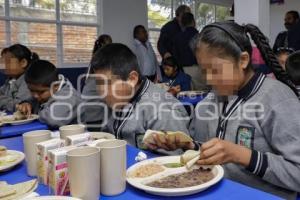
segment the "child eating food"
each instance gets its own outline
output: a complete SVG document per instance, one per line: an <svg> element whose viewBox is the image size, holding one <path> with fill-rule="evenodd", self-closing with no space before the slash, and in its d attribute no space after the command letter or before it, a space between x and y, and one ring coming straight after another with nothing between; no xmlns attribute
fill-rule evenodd
<svg viewBox="0 0 300 200"><path fill-rule="evenodd" d="M0 88L0 110L5 110L9 112L15 112L15 106L22 101L30 97L30 93L25 82L24 74L29 65L36 60L40 59L37 54L30 51L26 46L20 44L16 44L2 50L1 55L5 65L5 69L4 72L7 77L7 79L4 84Z"/></svg>
<svg viewBox="0 0 300 200"><path fill-rule="evenodd" d="M176 62L174 57L168 57L164 59L162 63L164 72L163 81L165 83L170 87L169 92L173 94L173 95L177 95L179 92L184 91L190 91L191 89L191 78L189 75L185 74L183 70L179 68L179 67Z"/></svg>
<svg viewBox="0 0 300 200"><path fill-rule="evenodd" d="M157 130L166 130L188 132L188 126L189 118L185 109L179 101L175 99L172 95L159 88L146 78L143 78L140 73L137 59L133 52L126 46L122 44L110 44L96 51L91 62L91 66L94 73L103 75L96 77L97 87L99 95L103 97L104 101L112 111L112 115L108 120L103 130L107 131L115 135L119 139L125 139L130 144L142 148L142 140L145 133L148 129Z"/></svg>
<svg viewBox="0 0 300 200"><path fill-rule="evenodd" d="M77 108L81 101L80 96L67 79L63 76L58 74L57 68L53 64L48 61L44 60L39 60L31 64L25 74L25 80L31 93L32 97L29 99L24 101L17 105L17 109L24 114L31 115L31 113L38 114L40 120L48 125L52 128L57 128L63 125L65 125L77 123Z"/></svg>
<svg viewBox="0 0 300 200"><path fill-rule="evenodd" d="M279 64L268 43L267 39L257 27L253 25L241 26L232 22L223 22L209 25L205 27L195 40L194 50L198 63L205 71L207 81L212 87L214 92L209 94L204 100L197 105L190 128L190 134L197 141L201 143L200 148L201 152L198 164L203 165L223 165L226 177L244 184L287 199L296 199L300 186L300 144L300 102L295 94L296 90L285 72ZM267 78L264 74L254 73L251 62L252 49L249 34L261 53L263 58L279 81ZM171 145L165 144L157 138L154 144L147 144L151 149L166 147L170 149L178 148L193 149L198 149L199 145L195 142L183 143L179 141Z"/></svg>

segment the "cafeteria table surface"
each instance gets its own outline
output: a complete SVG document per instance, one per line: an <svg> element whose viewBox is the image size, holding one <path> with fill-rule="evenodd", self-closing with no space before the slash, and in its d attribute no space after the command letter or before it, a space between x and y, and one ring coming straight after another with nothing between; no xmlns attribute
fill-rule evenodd
<svg viewBox="0 0 300 200"><path fill-rule="evenodd" d="M186 96L178 97L178 100L185 105L191 105L195 106L207 96L207 94L202 94L204 95L200 95L192 96L193 97Z"/></svg>
<svg viewBox="0 0 300 200"><path fill-rule="evenodd" d="M1 127L0 128L0 138L5 138L19 136L26 132L37 130L43 130L48 129L48 127L47 125L42 123L37 120L32 122L31 123L19 125L5 125Z"/></svg>
<svg viewBox="0 0 300 200"><path fill-rule="evenodd" d="M224 179L215 185L204 191L193 195L181 197L169 197L169 198L157 196L145 193L145 192L137 189L127 184L126 191L119 195L111 197L101 195L101 200L108 199L149 199L196 199L200 198L209 199L226 199L230 200L237 199L242 199L244 200L249 199L261 200L276 199L280 199L280 198L264 192L241 184L224 178ZM21 182L27 181L33 179L27 176L26 171L26 164L24 160L22 163L11 170L6 172L0 173L0 181L5 181L11 184L15 184ZM0 139L0 145L4 145L9 149L14 150L23 151L23 146L22 137L13 137L15 138ZM135 157L139 151L139 150L131 146L127 146L127 166L129 167L135 163ZM49 191L48 187L43 185L39 185L36 192L43 196L49 195ZM157 156L157 155L147 152L146 152L149 158Z"/></svg>

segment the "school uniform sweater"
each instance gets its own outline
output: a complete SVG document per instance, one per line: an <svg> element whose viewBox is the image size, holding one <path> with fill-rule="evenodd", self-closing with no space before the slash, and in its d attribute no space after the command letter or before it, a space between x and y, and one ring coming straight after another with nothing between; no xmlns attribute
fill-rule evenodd
<svg viewBox="0 0 300 200"><path fill-rule="evenodd" d="M31 94L29 90L25 81L24 75L21 75L18 79L14 80L11 80L7 79L4 84L0 88L0 110L6 110L10 112L14 112L16 104L20 103L22 101L27 99L31 97Z"/></svg>
<svg viewBox="0 0 300 200"><path fill-rule="evenodd" d="M232 163L223 165L226 177L252 187L277 195L286 199L295 199L297 194L296 192L300 192L300 104L298 99L294 93L285 85L278 81L268 78L261 74L256 74L243 89L238 92L238 95L230 97L228 103L221 102L214 94L210 94L201 102L197 105L193 119L190 128L190 133L196 141L205 142L216 137L244 146L252 150L251 162L247 168ZM219 119L220 114L225 112L225 117L229 117L229 120ZM246 99L239 105L241 99ZM226 108L223 104L227 104Z"/></svg>
<svg viewBox="0 0 300 200"><path fill-rule="evenodd" d="M52 128L57 128L64 125L75 124L83 122L83 117L82 113L78 108L82 101L79 94L73 87L71 83L66 79L64 79L64 82L60 90L58 90L55 94L50 97L48 101L42 104L38 103L35 99L31 98L30 100L26 100L33 106L33 113L39 115L39 120L44 123L45 123Z"/></svg>
<svg viewBox="0 0 300 200"><path fill-rule="evenodd" d="M104 109L105 105L103 100L99 95L97 91L96 81L94 77L91 77L87 79L87 80L84 87L83 88L81 96L82 96L83 104L82 111L84 119L85 122L92 125L92 126L99 127L101 123L104 119Z"/></svg>
<svg viewBox="0 0 300 200"><path fill-rule="evenodd" d="M144 148L142 141L145 132L149 129L155 130L176 131L181 131L188 134L188 128L189 118L185 109L181 103L170 94L159 88L147 79L144 79L135 95L131 100L129 104L124 107L121 111L111 116L104 130L114 134L117 138L126 140L129 144L140 148Z"/></svg>

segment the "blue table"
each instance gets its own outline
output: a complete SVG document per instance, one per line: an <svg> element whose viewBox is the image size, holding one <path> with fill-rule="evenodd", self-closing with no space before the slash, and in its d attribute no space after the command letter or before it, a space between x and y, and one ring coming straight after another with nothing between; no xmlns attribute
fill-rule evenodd
<svg viewBox="0 0 300 200"><path fill-rule="evenodd" d="M177 200L186 199L197 199L201 198L210 199L226 199L231 200L236 199L240 200L241 199L245 200L249 199L253 200L254 199L256 200L281 199L277 197L272 195L226 179L222 179L219 183L205 191L197 194L183 197L173 197L167 198L148 194L140 190L136 189L129 185L127 185L126 191L118 196L110 197L105 196L101 196L101 199L133 199L173 199ZM24 161L23 163L16 167L12 170L8 172L0 173L0 181L6 181L10 184L14 184L32 179L26 175L26 165ZM0 145L4 145L9 149L23 151L23 145L21 137L17 137L13 138L4 139L0 140ZM134 159L139 150L131 146L127 146L127 166L131 166L135 163ZM41 195L48 195L48 187L41 185L39 185L36 191ZM149 153L147 153L149 157L153 157L156 155Z"/></svg>
<svg viewBox="0 0 300 200"><path fill-rule="evenodd" d="M205 93L201 95L189 96L182 96L178 97L178 100L182 103L184 104L182 105L187 105L187 106L191 105L195 106L206 97L208 93Z"/></svg>
<svg viewBox="0 0 300 200"><path fill-rule="evenodd" d="M44 130L48 129L48 127L47 125L42 123L38 121L34 121L34 122L26 124L20 125L6 125L2 127L0 127L0 138L4 138L11 137L19 136L26 132L37 130Z"/></svg>

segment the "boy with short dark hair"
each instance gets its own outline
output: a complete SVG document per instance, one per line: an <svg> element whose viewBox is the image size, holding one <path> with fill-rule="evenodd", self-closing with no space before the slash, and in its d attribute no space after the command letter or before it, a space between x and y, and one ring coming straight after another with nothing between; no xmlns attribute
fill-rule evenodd
<svg viewBox="0 0 300 200"><path fill-rule="evenodd" d="M296 86L297 92L298 90L299 97L300 99L300 51L298 51L292 54L287 58L286 65L286 70L289 76L292 81Z"/></svg>
<svg viewBox="0 0 300 200"><path fill-rule="evenodd" d="M188 128L189 118L185 109L179 101L175 99L172 95L159 88L147 79L142 77L139 70L137 59L133 52L126 46L122 44L109 44L96 52L92 59L91 66L95 73L105 75L101 80L100 76L96 78L99 95L103 96L104 101L113 112L104 129L115 135L119 139L125 139L130 144L143 149L142 142L143 136L148 129L156 130L175 131L180 131L188 133Z"/></svg>
<svg viewBox="0 0 300 200"><path fill-rule="evenodd" d="M293 53L295 51L291 48L289 48L281 47L277 49L275 53L277 57L279 63L285 70L286 68L286 61L289 55Z"/></svg>
<svg viewBox="0 0 300 200"><path fill-rule="evenodd" d="M18 110L27 115L30 115L31 113L38 114L40 120L48 125L53 128L57 128L61 126L70 124L77 123L77 108L81 101L80 96L69 81L63 76L58 74L57 68L51 63L45 60L38 60L31 65L28 69L25 74L25 80L33 98L26 101L16 106Z"/></svg>

